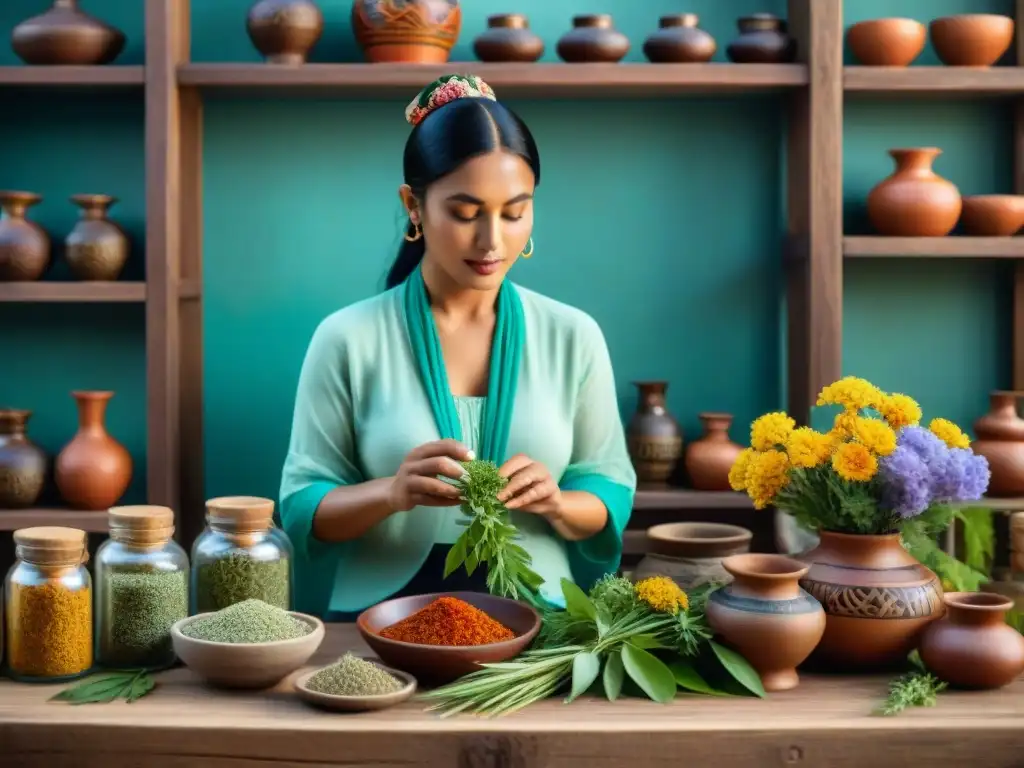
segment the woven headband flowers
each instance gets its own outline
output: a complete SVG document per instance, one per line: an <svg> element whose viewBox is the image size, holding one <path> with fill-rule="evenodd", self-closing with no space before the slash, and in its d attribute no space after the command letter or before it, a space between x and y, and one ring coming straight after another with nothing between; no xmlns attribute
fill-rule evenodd
<svg viewBox="0 0 1024 768"><path fill-rule="evenodd" d="M405 113L407 122L414 126L418 125L432 111L450 102L464 98L483 98L496 101L496 96L490 86L477 76L471 75L453 75L442 76L426 86L408 106Z"/></svg>

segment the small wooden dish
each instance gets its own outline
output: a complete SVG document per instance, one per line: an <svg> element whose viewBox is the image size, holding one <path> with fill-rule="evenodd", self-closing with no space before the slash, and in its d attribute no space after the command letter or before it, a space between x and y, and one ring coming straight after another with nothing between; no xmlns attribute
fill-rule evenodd
<svg viewBox="0 0 1024 768"><path fill-rule="evenodd" d="M358 712L382 710L396 705L410 698L417 689L417 681L413 676L405 672L388 667L371 658L358 656L363 660L374 664L400 680L406 683L402 688L393 693L379 695L357 696L334 695L310 690L307 685L312 676L326 667L319 667L304 673L295 680L294 687L299 698L316 707L334 711Z"/></svg>

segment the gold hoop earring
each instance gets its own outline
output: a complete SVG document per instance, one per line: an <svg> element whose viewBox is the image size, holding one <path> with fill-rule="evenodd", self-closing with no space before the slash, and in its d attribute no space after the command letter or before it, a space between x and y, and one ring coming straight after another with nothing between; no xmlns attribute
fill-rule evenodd
<svg viewBox="0 0 1024 768"><path fill-rule="evenodd" d="M531 235L528 242L529 250L525 250L521 252L521 258L528 259L532 257L534 250L534 243Z"/></svg>
<svg viewBox="0 0 1024 768"><path fill-rule="evenodd" d="M422 237L422 229L418 223L413 223L412 225L414 229L414 236L410 237L407 232L404 236L405 240L410 242L414 242L418 240Z"/></svg>

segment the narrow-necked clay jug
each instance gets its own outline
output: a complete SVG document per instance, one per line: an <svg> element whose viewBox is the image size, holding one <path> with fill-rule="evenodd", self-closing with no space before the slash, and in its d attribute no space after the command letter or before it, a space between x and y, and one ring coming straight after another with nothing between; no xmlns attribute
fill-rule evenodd
<svg viewBox="0 0 1024 768"><path fill-rule="evenodd" d="M659 29L651 34L644 42L643 51L648 60L655 63L696 63L709 61L714 55L717 49L716 41L709 33L699 27L699 18L696 14L686 13L662 16L659 21Z"/></svg>
<svg viewBox="0 0 1024 768"><path fill-rule="evenodd" d="M355 37L369 62L442 63L449 61L450 52L460 34L462 15L459 0L352 0L351 23Z"/></svg>
<svg viewBox="0 0 1024 768"><path fill-rule="evenodd" d="M4 191L0 193L0 267L0 281L34 281L43 276L50 264L51 258L51 243L47 232L39 225L27 219L27 209L41 201L41 196L32 192Z"/></svg>
<svg viewBox="0 0 1024 768"><path fill-rule="evenodd" d="M76 391L71 393L77 402L80 425L75 436L62 450L56 459L55 470L55 481L62 497L73 508L91 510L106 510L115 505L126 491L132 476L132 459L127 450L108 433L105 422L106 407L115 393L107 391Z"/></svg>
<svg viewBox="0 0 1024 768"><path fill-rule="evenodd" d="M732 414L704 412L698 415L704 430L703 436L686 446L684 462L691 485L695 490L720 491L727 491L731 489L728 479L729 471L742 450L741 446L730 440L728 430L733 419Z"/></svg>
<svg viewBox="0 0 1024 768"><path fill-rule="evenodd" d="M65 239L65 258L75 278L85 281L112 281L118 279L127 261L129 250L128 239L120 227L108 218L108 208L118 200L114 197L101 194L76 194L69 199L81 208L80 218Z"/></svg>
<svg viewBox="0 0 1024 768"><path fill-rule="evenodd" d="M990 392L990 410L974 422L973 426L976 438L972 445L973 451L987 459L991 472L987 496L1008 497L1024 496L1024 420L1018 414L1016 402L1024 393L1005 391Z"/></svg>
<svg viewBox="0 0 1024 768"><path fill-rule="evenodd" d="M254 46L270 64L296 65L305 63L310 51L322 36L324 21L320 6L311 0L259 0L249 10L246 21L247 32Z"/></svg>
<svg viewBox="0 0 1024 768"><path fill-rule="evenodd" d="M626 432L629 451L637 474L638 482L650 485L667 483L675 471L683 451L683 432L667 408L666 397L668 382L664 381L633 382L640 392L637 409L629 423Z"/></svg>
<svg viewBox="0 0 1024 768"><path fill-rule="evenodd" d="M47 468L47 457L44 451L32 442L27 435L27 424L32 411L15 409L0 409L0 509L21 509L33 506L40 497L45 484Z"/></svg>
<svg viewBox="0 0 1024 768"><path fill-rule="evenodd" d="M1014 607L1014 600L1001 595L988 593L947 593L943 598L948 611L944 618L931 624L923 633L919 649L922 663L938 677L955 687L975 689L993 689L1008 685L1024 672L1024 637L1015 629L1006 623L1006 613Z"/></svg>
<svg viewBox="0 0 1024 768"><path fill-rule="evenodd" d="M956 225L962 212L962 199L957 186L933 172L933 163L943 150L934 147L889 149L889 153L896 163L896 169L891 175L877 184L869 193L867 199L867 212L872 225L880 235L902 237L940 237L948 235Z"/></svg>
<svg viewBox="0 0 1024 768"><path fill-rule="evenodd" d="M23 21L14 27L11 35L12 49L27 65L100 65L112 63L125 47L126 37L122 31L80 10L78 0L54 0L52 7L46 12Z"/></svg>
<svg viewBox="0 0 1024 768"><path fill-rule="evenodd" d="M566 63L587 63L594 62L615 63L625 57L630 48L630 40L615 28L611 14L576 15L573 19L573 28L564 34L558 41L556 48L558 54Z"/></svg>
<svg viewBox="0 0 1024 768"><path fill-rule="evenodd" d="M519 13L507 13L488 16L487 29L476 38L473 45L474 53L482 62L535 62L543 55L545 48L542 38L531 30L526 15Z"/></svg>
<svg viewBox="0 0 1024 768"><path fill-rule="evenodd" d="M744 554L725 558L721 564L734 577L731 583L712 592L707 603L706 614L710 627L749 661L758 673L766 692L794 689L800 682L796 667L806 659L820 641L826 626L825 613L817 600L800 587L799 580L810 569L807 564L777 554Z"/></svg>

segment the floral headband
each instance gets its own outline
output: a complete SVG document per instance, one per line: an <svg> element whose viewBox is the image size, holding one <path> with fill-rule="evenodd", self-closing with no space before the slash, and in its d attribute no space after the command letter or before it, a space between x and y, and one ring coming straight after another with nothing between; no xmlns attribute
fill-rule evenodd
<svg viewBox="0 0 1024 768"><path fill-rule="evenodd" d="M450 102L464 98L483 98L496 101L495 93L489 85L475 75L453 75L442 76L426 86L408 106L405 113L407 122L414 126L418 125L432 111Z"/></svg>

